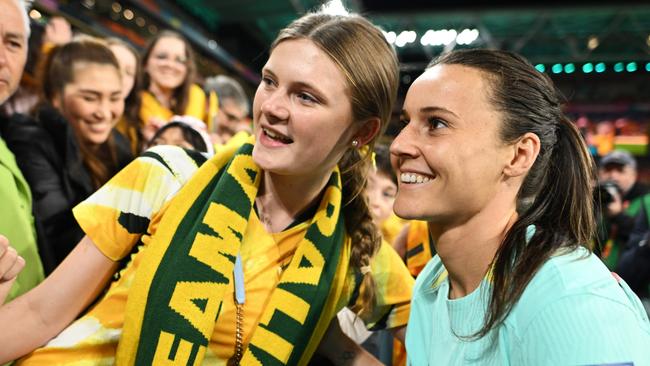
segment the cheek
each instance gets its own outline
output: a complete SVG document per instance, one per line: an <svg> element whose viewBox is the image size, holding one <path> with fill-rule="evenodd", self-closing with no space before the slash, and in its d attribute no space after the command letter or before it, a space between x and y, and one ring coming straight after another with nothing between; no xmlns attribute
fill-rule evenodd
<svg viewBox="0 0 650 366"><path fill-rule="evenodd" d="M92 106L82 100L72 98L68 98L64 100L62 113L67 120L73 124L77 124L79 119L85 118L87 116L92 114Z"/></svg>
<svg viewBox="0 0 650 366"><path fill-rule="evenodd" d="M188 67L186 66L179 66L180 75L179 75L183 80L188 74Z"/></svg>
<svg viewBox="0 0 650 366"><path fill-rule="evenodd" d="M125 104L123 99L120 99L120 100L113 103L111 108L112 112L115 116L115 123L123 115L124 111Z"/></svg>

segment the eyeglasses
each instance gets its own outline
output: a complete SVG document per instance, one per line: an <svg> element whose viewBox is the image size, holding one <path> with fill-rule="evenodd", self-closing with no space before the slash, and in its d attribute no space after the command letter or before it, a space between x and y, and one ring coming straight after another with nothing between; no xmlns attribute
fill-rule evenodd
<svg viewBox="0 0 650 366"><path fill-rule="evenodd" d="M188 61L188 59L184 57L178 56L174 57L167 53L163 52L161 53L153 54L152 57L157 60L161 61L165 61L170 60L180 65L182 65L186 66Z"/></svg>

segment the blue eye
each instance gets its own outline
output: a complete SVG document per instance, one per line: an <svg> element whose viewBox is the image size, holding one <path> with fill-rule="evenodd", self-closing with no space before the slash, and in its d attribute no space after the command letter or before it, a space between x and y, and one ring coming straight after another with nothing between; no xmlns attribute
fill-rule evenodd
<svg viewBox="0 0 650 366"><path fill-rule="evenodd" d="M448 127L448 124L444 121L438 118L434 117L431 117L427 119L427 121L431 129L437 129L444 128Z"/></svg>
<svg viewBox="0 0 650 366"><path fill-rule="evenodd" d="M299 99L305 102L310 103L317 103L318 101L318 100L309 94L304 92L302 92L297 94Z"/></svg>

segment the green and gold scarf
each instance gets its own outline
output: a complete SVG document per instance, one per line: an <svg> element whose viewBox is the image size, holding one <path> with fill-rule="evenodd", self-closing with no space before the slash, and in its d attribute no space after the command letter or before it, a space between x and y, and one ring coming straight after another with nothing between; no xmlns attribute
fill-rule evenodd
<svg viewBox="0 0 650 366"><path fill-rule="evenodd" d="M216 156L205 163L173 200L165 212L137 273L128 298L123 335L118 348L116 361L118 365L200 365L205 355L212 331L218 317L226 288L232 286L233 268L247 225L262 173L252 160L253 138L240 147L227 146ZM336 311L335 304L341 293L349 259L349 248L341 215L341 182L337 167L331 175L318 208L288 267L284 272L257 326L241 361L242 365L288 365L307 364Z"/></svg>

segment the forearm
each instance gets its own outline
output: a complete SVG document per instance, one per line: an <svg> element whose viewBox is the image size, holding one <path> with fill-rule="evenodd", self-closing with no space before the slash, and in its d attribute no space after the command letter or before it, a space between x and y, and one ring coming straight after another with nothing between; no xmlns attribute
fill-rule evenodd
<svg viewBox="0 0 650 366"><path fill-rule="evenodd" d="M41 284L29 292L0 308L0 320L3 330L0 334L0 364L17 358L44 344L56 335L78 316L81 311L92 302L101 291L110 278L114 271L116 264L102 255L89 238L85 237L59 267Z"/></svg>

